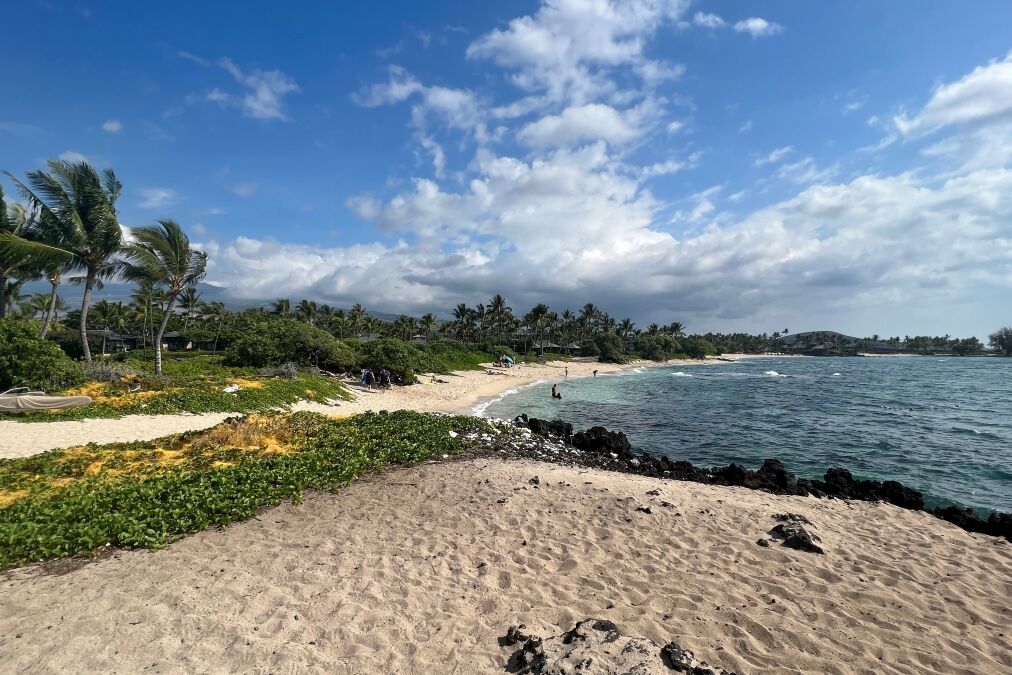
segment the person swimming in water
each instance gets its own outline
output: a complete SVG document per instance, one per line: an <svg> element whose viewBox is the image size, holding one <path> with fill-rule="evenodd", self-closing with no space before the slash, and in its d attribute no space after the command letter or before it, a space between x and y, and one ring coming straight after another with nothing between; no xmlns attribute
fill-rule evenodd
<svg viewBox="0 0 1012 675"><path fill-rule="evenodd" d="M561 393L558 390L558 385L557 384L553 384L552 388L551 393L553 399L561 399L562 397Z"/></svg>

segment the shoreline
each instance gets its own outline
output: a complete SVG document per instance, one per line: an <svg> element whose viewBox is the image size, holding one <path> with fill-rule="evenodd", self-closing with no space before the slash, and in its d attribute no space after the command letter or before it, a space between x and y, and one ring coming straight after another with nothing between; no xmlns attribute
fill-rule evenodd
<svg viewBox="0 0 1012 675"><path fill-rule="evenodd" d="M703 365L706 361L649 362L638 361L627 364L600 363L588 357L571 360L519 365L509 369L494 368L478 371L457 371L449 375L419 375L419 383L382 390L367 390L353 383L344 383L355 398L350 401L337 401L332 405L303 401L292 404L288 410L314 412L333 417L344 417L369 411L399 410L474 415L474 406L500 396L510 389L529 386L541 380L564 382L565 368L569 368L569 379L591 377L594 369L601 375L613 375L639 367L663 367L670 364ZM169 415L129 415L117 418L90 418L68 421L23 422L0 419L0 459L26 457L53 449L96 443L100 444L151 440L168 435L209 428L238 413L205 413Z"/></svg>

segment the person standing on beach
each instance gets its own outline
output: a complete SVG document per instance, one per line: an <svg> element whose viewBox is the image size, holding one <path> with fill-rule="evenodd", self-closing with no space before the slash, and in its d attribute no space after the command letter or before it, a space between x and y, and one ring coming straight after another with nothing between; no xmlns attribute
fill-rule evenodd
<svg viewBox="0 0 1012 675"><path fill-rule="evenodd" d="M568 379L568 365L565 369L565 379Z"/></svg>
<svg viewBox="0 0 1012 675"><path fill-rule="evenodd" d="M596 378L598 371L599 370L595 370L597 369L593 370L593 377L595 377Z"/></svg>

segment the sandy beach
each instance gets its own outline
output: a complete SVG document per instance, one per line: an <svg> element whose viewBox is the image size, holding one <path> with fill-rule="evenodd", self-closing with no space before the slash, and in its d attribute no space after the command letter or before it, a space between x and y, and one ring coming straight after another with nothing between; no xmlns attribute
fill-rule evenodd
<svg viewBox="0 0 1012 675"><path fill-rule="evenodd" d="M518 622L544 636L557 635L585 617L609 618L625 633L663 644L672 639L707 661L741 673L997 673L1012 670L1012 610L1007 601L1012 585L1012 549L1005 540L968 533L926 514L874 503L778 496L737 488L722 488L530 462L479 458L397 470L356 482L338 494L310 493L302 504L268 509L251 521L191 536L159 551L118 552L81 567L21 568L2 576L4 613L0 614L0 661L9 672L501 673L513 648L499 646L496 639ZM826 548L825 556L758 544L780 511L807 515Z"/></svg>
<svg viewBox="0 0 1012 675"><path fill-rule="evenodd" d="M650 364L639 362L625 365L607 364L588 359L520 365L510 368L493 368L493 376L483 371L459 371L450 375L425 375L419 378L419 383L411 386L369 390L356 384L349 385L355 399L328 405L302 401L292 406L292 410L306 410L333 416L344 416L368 411L409 409L424 412L447 412L470 414L477 403L500 395L506 391L541 381L565 383L567 367L569 378L588 377L597 369L600 375L613 374L623 370ZM210 413L197 415L133 415L120 418L28 423L5 420L0 421L0 458L24 457L51 449L91 443L103 443L149 440L172 434L208 428L221 422L229 414ZM680 361L679 364L700 364L702 361Z"/></svg>

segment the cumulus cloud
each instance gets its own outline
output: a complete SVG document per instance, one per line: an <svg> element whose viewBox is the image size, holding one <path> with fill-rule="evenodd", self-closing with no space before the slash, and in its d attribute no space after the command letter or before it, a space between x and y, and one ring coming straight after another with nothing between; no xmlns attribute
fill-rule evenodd
<svg viewBox="0 0 1012 675"><path fill-rule="evenodd" d="M526 125L518 133L519 140L528 145L539 147L569 146L586 140L603 140L613 144L621 144L630 142L640 137L645 130L640 126L643 115L637 109L621 112L610 106L598 103L592 103L581 106L568 107L558 115L548 115Z"/></svg>
<svg viewBox="0 0 1012 675"><path fill-rule="evenodd" d="M178 196L175 190L169 188L156 187L152 188L143 188L139 190L141 199L137 206L142 208L155 209L165 207L175 202Z"/></svg>
<svg viewBox="0 0 1012 675"><path fill-rule="evenodd" d="M123 127L122 123L119 120L111 119L103 123L102 126L103 131L110 133L119 133Z"/></svg>
<svg viewBox="0 0 1012 675"><path fill-rule="evenodd" d="M773 36L782 32L784 28L778 24L759 17L752 17L736 22L733 27L735 31L749 34L754 38Z"/></svg>
<svg viewBox="0 0 1012 675"><path fill-rule="evenodd" d="M217 87L207 94L207 99L220 105L237 107L245 116L257 119L269 120L273 119L285 121L289 119L285 111L284 99L287 95L301 91L296 82L291 78L278 70L265 70L253 69L245 72L229 59L224 58L218 64L243 86L245 91L239 94L230 94Z"/></svg>
<svg viewBox="0 0 1012 675"><path fill-rule="evenodd" d="M504 29L497 29L478 38L468 47L467 56L473 59L488 59L511 71L513 83L524 90L542 91L553 100L582 104L613 88L613 84L603 72L609 68L640 64L645 60L644 47L664 23L674 21L683 15L689 4L688 0L627 0L620 2L609 0L554 0L544 2L535 14L512 19Z"/></svg>
<svg viewBox="0 0 1012 675"><path fill-rule="evenodd" d="M937 86L928 102L920 112L909 117L905 113L894 117L895 126L903 136L914 136L928 134L950 125L970 125L1003 120L1012 120L1012 52L1003 59L978 67L957 81Z"/></svg>
<svg viewBox="0 0 1012 675"><path fill-rule="evenodd" d="M391 66L384 81L359 91L354 98L362 106L403 105L412 110L407 125L415 153L432 161L435 175L387 185L391 193L354 195L346 201L349 209L384 232L384 242L322 248L242 237L226 242L210 241L212 282L228 284L234 296L252 299L305 295L341 305L360 302L389 311L418 313L486 299L490 293L504 292L517 309L544 301L559 309L594 301L613 313L653 320L683 319L695 325L794 314L835 327L847 311L895 313L891 301L938 307L955 306L966 296L1004 298L1012 286L1012 141L1002 115L990 115L971 132L943 138L921 151L945 166L940 169L842 178L842 167L820 157L798 156L792 146L777 147L753 162L768 168L779 189L792 195L750 213L735 210L765 197L762 188L725 194L721 184L669 202L651 192L657 177L691 169L699 155L683 159L665 148L683 123L670 118L663 100L648 83L646 46L659 27L683 14L685 3L656 1L546 0L538 11L472 41L467 56L501 66L520 89L512 99L498 100L469 90L425 83L401 67ZM759 36L780 30L754 21L744 32ZM979 160L952 167L951 158L973 155ZM937 113L930 103L911 122ZM459 159L462 170L450 173L448 166Z"/></svg>

